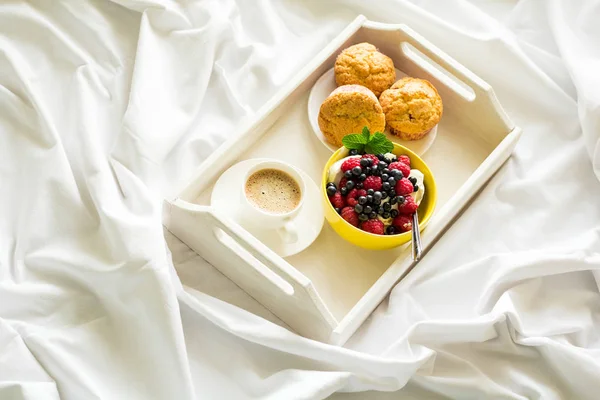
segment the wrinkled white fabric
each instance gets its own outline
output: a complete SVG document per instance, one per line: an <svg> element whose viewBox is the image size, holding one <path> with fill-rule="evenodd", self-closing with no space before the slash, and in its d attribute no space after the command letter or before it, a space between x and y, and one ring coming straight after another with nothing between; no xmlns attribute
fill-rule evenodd
<svg viewBox="0 0 600 400"><path fill-rule="evenodd" d="M596 399L600 390L600 81L600 3L590 0L463 1L339 0L302 2L236 0L184 2L165 0L40 1L3 1L0 11L0 399L322 399L446 399ZM281 327L281 322L170 234L162 234L160 200L180 188L202 161L360 12L373 20L407 23L491 84L509 115L525 132L512 157L416 269L398 285L343 349L304 339Z"/></svg>

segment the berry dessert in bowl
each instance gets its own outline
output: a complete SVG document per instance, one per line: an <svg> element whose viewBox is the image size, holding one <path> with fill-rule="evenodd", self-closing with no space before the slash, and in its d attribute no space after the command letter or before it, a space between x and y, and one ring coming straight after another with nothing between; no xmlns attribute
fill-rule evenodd
<svg viewBox="0 0 600 400"><path fill-rule="evenodd" d="M361 134L346 135L343 140L344 145L333 154L324 167L322 179L322 194L326 219L335 231L344 239L362 248L376 250L390 249L404 244L411 240L412 216L416 211L421 229L426 225L434 211L437 199L436 183L430 169L420 157L405 147L390 141L380 132L371 135L368 129L364 128Z"/></svg>

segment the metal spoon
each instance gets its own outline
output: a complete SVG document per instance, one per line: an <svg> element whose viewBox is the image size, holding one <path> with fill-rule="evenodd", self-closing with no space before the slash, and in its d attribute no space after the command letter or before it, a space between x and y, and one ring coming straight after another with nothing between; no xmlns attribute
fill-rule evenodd
<svg viewBox="0 0 600 400"><path fill-rule="evenodd" d="M417 212L412 214L412 257L414 261L418 261L420 259L422 252L422 247Z"/></svg>

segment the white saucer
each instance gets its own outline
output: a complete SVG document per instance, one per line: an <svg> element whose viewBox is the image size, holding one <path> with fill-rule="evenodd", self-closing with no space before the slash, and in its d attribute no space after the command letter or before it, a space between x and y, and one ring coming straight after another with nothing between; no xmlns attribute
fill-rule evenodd
<svg viewBox="0 0 600 400"><path fill-rule="evenodd" d="M237 163L224 172L215 184L211 197L211 206L227 215L277 254L283 257L291 256L307 248L318 237L324 222L324 213L322 208L319 188L309 176L301 170L297 169L299 173L305 181L306 189L303 205L299 213L293 220L298 230L298 241L294 243L285 243L274 230L266 230L242 224L239 217L241 191L243 187L245 172L258 163L270 160L265 158L247 160Z"/></svg>
<svg viewBox="0 0 600 400"><path fill-rule="evenodd" d="M336 151L337 147L327 142L319 127L318 121L318 117L321 105L331 92L337 88L335 81L334 69L332 68L323 74L315 83L310 92L308 102L308 115L311 126L318 139L332 152ZM419 155L423 155L432 145L437 135L437 124L425 137L419 140L411 141L405 141L393 135L386 128L385 135L392 141L408 148ZM399 79L408 75L396 69L396 78Z"/></svg>

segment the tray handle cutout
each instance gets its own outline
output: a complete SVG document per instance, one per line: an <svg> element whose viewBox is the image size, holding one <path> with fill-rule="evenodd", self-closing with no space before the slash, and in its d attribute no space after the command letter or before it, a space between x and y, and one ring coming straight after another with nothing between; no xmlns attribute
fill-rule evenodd
<svg viewBox="0 0 600 400"><path fill-rule="evenodd" d="M220 228L214 228L213 232L217 240L240 258L246 261L248 265L255 269L255 271L266 278L270 282L288 296L294 296L294 289L291 284L286 281L280 276L274 272L272 268L267 267L264 262L270 262L256 253L252 254L252 252L244 247L236 240ZM256 254L262 258L262 262L253 254Z"/></svg>
<svg viewBox="0 0 600 400"><path fill-rule="evenodd" d="M444 67L440 63L448 65L444 60L436 56L436 54L430 51L428 53L439 59L435 61L430 57L421 51L412 44L404 41L401 45L402 50L406 57L412 60L437 78L442 83L468 101L474 101L476 98L476 94L473 88L462 80L457 78L456 74L466 79L458 70L451 68L455 74L451 73Z"/></svg>

